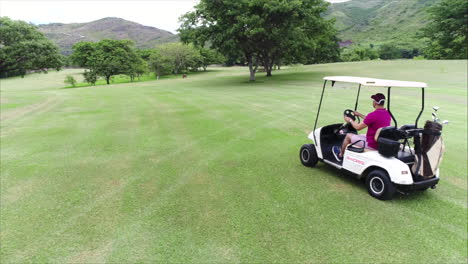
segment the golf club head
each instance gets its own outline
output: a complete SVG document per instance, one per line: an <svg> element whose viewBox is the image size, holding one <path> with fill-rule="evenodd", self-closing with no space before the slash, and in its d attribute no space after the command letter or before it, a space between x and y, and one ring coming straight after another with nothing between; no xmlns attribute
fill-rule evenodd
<svg viewBox="0 0 468 264"><path fill-rule="evenodd" d="M440 107L436 106L433 106L433 110L437 112L438 111Z"/></svg>
<svg viewBox="0 0 468 264"><path fill-rule="evenodd" d="M443 122L442 120L442 125L448 125L449 123L449 121L448 120L444 120Z"/></svg>

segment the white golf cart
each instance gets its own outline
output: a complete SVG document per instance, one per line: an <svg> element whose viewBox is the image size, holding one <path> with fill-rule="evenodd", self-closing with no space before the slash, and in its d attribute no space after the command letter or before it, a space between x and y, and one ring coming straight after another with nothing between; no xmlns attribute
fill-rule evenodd
<svg viewBox="0 0 468 264"><path fill-rule="evenodd" d="M308 136L315 144L304 144L300 150L300 159L303 165L313 168L319 160L334 167L348 171L355 175L360 179L366 179L366 184L369 194L374 197L383 200L392 199L396 191L404 193L431 188L435 188L439 181L439 168L444 148L441 136L442 124L428 120L424 128L418 128L418 121L424 109L424 89L428 87L426 83L397 81L343 76L324 77L324 83L313 131ZM356 147L355 144L350 144L345 151L342 161L337 161L332 152L332 147L341 145L347 133L358 133L349 123L339 124L333 124L317 128L317 123L327 82L331 82L332 86L337 82L355 83L359 85L354 111L350 109L344 110L344 115L354 120L359 119L354 113L357 109L361 87L387 87L387 108L392 118L394 126L384 127L378 131L375 138L378 143L378 150ZM414 124L397 127L397 121L390 109L391 87L422 88L422 102L421 109ZM410 147L410 141L413 141L414 147Z"/></svg>

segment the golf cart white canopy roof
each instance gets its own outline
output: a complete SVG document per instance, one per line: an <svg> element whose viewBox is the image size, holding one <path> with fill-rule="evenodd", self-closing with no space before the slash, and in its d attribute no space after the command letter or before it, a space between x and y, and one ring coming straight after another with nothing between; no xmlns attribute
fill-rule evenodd
<svg viewBox="0 0 468 264"><path fill-rule="evenodd" d="M426 88L428 84L421 82L413 82L403 81L389 80L369 78L360 77L340 76L329 76L322 78L325 80L340 82L357 83L365 86L380 87L397 87Z"/></svg>

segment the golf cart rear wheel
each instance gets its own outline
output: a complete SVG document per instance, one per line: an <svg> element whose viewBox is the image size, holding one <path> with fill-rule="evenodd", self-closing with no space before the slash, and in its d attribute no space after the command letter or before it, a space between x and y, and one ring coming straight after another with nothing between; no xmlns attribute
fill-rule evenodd
<svg viewBox="0 0 468 264"><path fill-rule="evenodd" d="M318 158L315 146L312 144L306 144L302 146L300 150L300 158L301 162L304 166L311 167L315 167L318 161Z"/></svg>
<svg viewBox="0 0 468 264"><path fill-rule="evenodd" d="M391 181L387 173L382 170L377 169L371 171L367 176L366 180L366 184L369 194L375 198L382 200L391 200L396 192L396 189L394 185Z"/></svg>

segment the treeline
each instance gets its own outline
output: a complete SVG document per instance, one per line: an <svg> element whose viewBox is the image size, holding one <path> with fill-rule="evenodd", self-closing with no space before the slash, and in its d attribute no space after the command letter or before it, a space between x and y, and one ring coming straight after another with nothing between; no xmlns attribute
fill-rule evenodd
<svg viewBox="0 0 468 264"><path fill-rule="evenodd" d="M196 47L180 43L171 43L158 46L152 49L142 50L135 48L132 40L112 40L108 39L97 42L78 42L73 47L73 54L68 57L61 55L56 45L51 41L33 25L22 21L14 21L7 17L0 17L0 77L23 76L29 72L39 71L46 72L50 69L60 70L64 66L85 67L84 79L87 83L95 84L100 77L104 78L109 85L112 76L122 74L128 75L132 81L140 76L149 72L154 72L158 78L163 75L185 73L192 71L206 70L208 65L215 64L224 64L226 58L212 49ZM75 86L77 81L68 76L66 82Z"/></svg>
<svg viewBox="0 0 468 264"><path fill-rule="evenodd" d="M142 75L151 71L155 73L158 78L163 75L185 73L192 71L206 70L207 66L211 64L222 64L224 61L224 57L218 53L212 50L204 48L196 48L192 45L187 45L180 43L171 43L158 46L153 49L139 50L134 48L134 43L129 40L114 40L106 39L98 42L78 42L72 47L73 52L70 58L70 62L75 66L85 68L84 77L86 82L94 85L99 77L104 78L109 85L112 77L112 76L121 74L128 75L132 81Z"/></svg>
<svg viewBox="0 0 468 264"><path fill-rule="evenodd" d="M404 59L425 58L421 50L417 48L401 48L395 45L391 44L386 44L376 47L372 44L370 44L369 47L364 47L359 45L354 47L347 47L342 49L340 57L341 61L347 62L360 61L364 61L380 59L383 60Z"/></svg>

